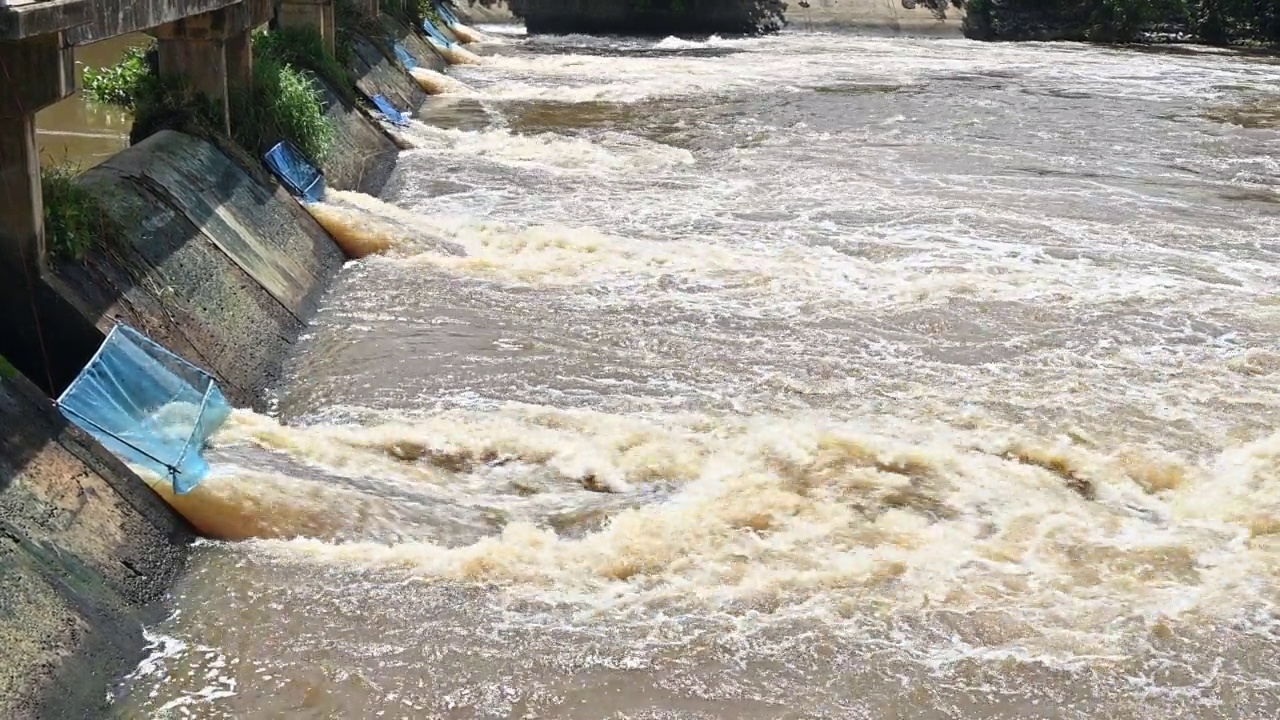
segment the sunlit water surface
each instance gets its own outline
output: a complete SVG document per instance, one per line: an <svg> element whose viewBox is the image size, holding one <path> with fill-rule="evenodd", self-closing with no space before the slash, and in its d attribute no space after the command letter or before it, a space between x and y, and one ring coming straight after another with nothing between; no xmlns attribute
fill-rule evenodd
<svg viewBox="0 0 1280 720"><path fill-rule="evenodd" d="M215 476L177 504L216 541L201 543L148 659L121 689L125 717L813 718L1265 718L1280 714L1280 636L1275 613L1280 565L1280 212L1273 107L1280 67L1269 60L1195 51L1136 52L1069 45L1001 45L795 33L765 39L656 42L546 37L488 27L483 64L451 69L455 85L423 107L383 198L335 192L321 211L337 237L370 253L344 270L277 396L280 420L241 412L217 440Z"/></svg>

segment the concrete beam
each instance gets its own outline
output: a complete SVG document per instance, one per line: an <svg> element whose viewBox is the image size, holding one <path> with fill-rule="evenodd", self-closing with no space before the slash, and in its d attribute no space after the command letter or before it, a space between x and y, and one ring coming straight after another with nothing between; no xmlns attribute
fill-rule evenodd
<svg viewBox="0 0 1280 720"><path fill-rule="evenodd" d="M0 0L0 39L15 40L59 32L92 22L94 15L94 0Z"/></svg>
<svg viewBox="0 0 1280 720"><path fill-rule="evenodd" d="M315 30L322 37L326 49L331 55L336 54L336 29L333 0L280 0L277 9L277 24L283 28L302 28Z"/></svg>
<svg viewBox="0 0 1280 720"><path fill-rule="evenodd" d="M241 0L92 0L93 17L90 22L79 26L68 32L68 41L73 45L83 45L134 32L138 32L193 16L241 4Z"/></svg>
<svg viewBox="0 0 1280 720"><path fill-rule="evenodd" d="M156 26L147 33L158 39L177 38L227 38L255 28L268 22L272 15L272 0L239 0L213 11L188 14Z"/></svg>

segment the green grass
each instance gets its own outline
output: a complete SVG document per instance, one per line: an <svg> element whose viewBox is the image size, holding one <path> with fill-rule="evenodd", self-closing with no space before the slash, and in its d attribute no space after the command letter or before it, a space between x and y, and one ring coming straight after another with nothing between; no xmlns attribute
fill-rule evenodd
<svg viewBox="0 0 1280 720"><path fill-rule="evenodd" d="M237 93L232 100L232 130L234 138L241 146L260 155L283 138L289 140L317 165L323 163L332 148L335 132L333 125L326 115L319 90L307 74L284 62L265 56L254 60L252 93Z"/></svg>
<svg viewBox="0 0 1280 720"><path fill-rule="evenodd" d="M18 376L18 372L15 367L4 358L4 356L0 355L0 378L7 379L12 379Z"/></svg>
<svg viewBox="0 0 1280 720"><path fill-rule="evenodd" d="M78 260L106 231L107 220L102 207L95 196L88 190L73 181L80 169L69 165L60 165L41 169L41 179L46 237L46 247L50 258L55 261Z"/></svg>
<svg viewBox="0 0 1280 720"><path fill-rule="evenodd" d="M341 62L327 51L323 39L315 30L302 28L282 28L272 32L255 34L253 41L254 63L265 60L287 65L297 69L309 70L324 80L349 101L354 101L354 80ZM335 14L341 17L338 6L335 6Z"/></svg>

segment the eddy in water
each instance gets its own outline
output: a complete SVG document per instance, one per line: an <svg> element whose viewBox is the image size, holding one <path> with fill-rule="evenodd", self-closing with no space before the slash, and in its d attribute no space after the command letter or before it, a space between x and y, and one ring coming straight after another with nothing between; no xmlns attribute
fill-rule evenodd
<svg viewBox="0 0 1280 720"><path fill-rule="evenodd" d="M190 495L169 498L210 540L201 544L123 704L125 716L264 717L302 712L334 717L805 718L1253 718L1279 715L1280 391L1276 187L1275 129L1221 125L1214 110L1269 98L1280 70L1260 58L1212 53L1146 53L1068 45L999 45L793 32L762 39L686 41L529 37L509 28L485 27L484 62L448 70L475 93L462 104L436 99L402 132L405 148L382 197L336 192L312 210L352 257L276 393L278 417L238 411L214 439L211 476Z"/></svg>

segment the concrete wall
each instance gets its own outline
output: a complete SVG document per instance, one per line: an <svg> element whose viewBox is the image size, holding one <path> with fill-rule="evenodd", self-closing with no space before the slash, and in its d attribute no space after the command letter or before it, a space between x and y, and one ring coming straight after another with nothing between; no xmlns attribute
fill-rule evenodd
<svg viewBox="0 0 1280 720"><path fill-rule="evenodd" d="M360 191L375 195L380 193L391 174L399 148L374 120L354 108L345 106L334 89L322 86L327 112L337 131L335 146L324 166L329 186ZM414 114L424 105L429 97L390 55L390 42L399 41L421 66L443 71L447 64L423 37L403 21L384 13L378 18L383 35L375 41L357 37L353 43L353 57L348 67L356 78L357 89L368 98L381 93L398 108Z"/></svg>
<svg viewBox="0 0 1280 720"><path fill-rule="evenodd" d="M871 32L894 34L960 36L964 12L950 5L938 11L930 9L923 0L812 0L807 0L809 8L802 7L799 0L787 0L786 20L789 26L802 29L812 27L841 27Z"/></svg>
<svg viewBox="0 0 1280 720"><path fill-rule="evenodd" d="M420 32L410 27L408 23L398 18L383 14L380 18L380 26L389 40L399 41L420 66L439 71L443 71L449 65L438 53L430 43L426 41Z"/></svg>
<svg viewBox="0 0 1280 720"><path fill-rule="evenodd" d="M78 181L103 198L111 219L123 231L116 237L106 238L80 262L59 265L53 279L61 292L105 333L118 319L131 324L173 351L214 373L230 401L239 406L263 407L262 391L276 379L280 366L344 258L327 235L301 207L280 188L264 186L210 143L174 131L162 131L84 173Z"/></svg>
<svg viewBox="0 0 1280 720"><path fill-rule="evenodd" d="M354 107L346 105L337 93L322 83L321 94L326 106L326 113L336 130L334 147L322 165L328 186L343 189L358 190L372 194L379 193L393 169L398 148L376 122Z"/></svg>
<svg viewBox="0 0 1280 720"><path fill-rule="evenodd" d="M77 181L99 196L115 229L80 261L58 264L42 282L0 267L0 295L16 293L47 328L41 343L50 349L52 386L65 385L119 319L213 373L234 405L264 409L265 395L345 257L314 219L248 157L237 161L208 141L171 131L160 131L82 174ZM142 626L160 620L161 600L184 564L192 530L147 485L89 437L65 423L42 391L20 377L0 378L0 719L107 717L107 689L135 667L143 652ZM373 119L345 104L331 88L321 88L337 138L325 168L330 186L376 193L394 166L396 147ZM373 42L358 40L354 68L361 91L386 93L393 101L420 104L426 96L388 61ZM27 332L24 318L5 318L10 332ZM424 45L416 50L424 64L441 61Z"/></svg>
<svg viewBox="0 0 1280 720"><path fill-rule="evenodd" d="M143 656L142 625L160 619L159 602L184 564L191 532L187 524L142 482L92 440L64 422L42 393L21 377L0 378L0 649L0 716L9 720L106 717L109 684L133 669Z"/></svg>
<svg viewBox="0 0 1280 720"><path fill-rule="evenodd" d="M387 57L383 50L372 42L357 37L352 44L352 60L350 66L358 78L357 83L358 90L369 98L378 93L384 95L393 105L402 110L415 111L424 104L428 96L412 78L396 63Z"/></svg>

